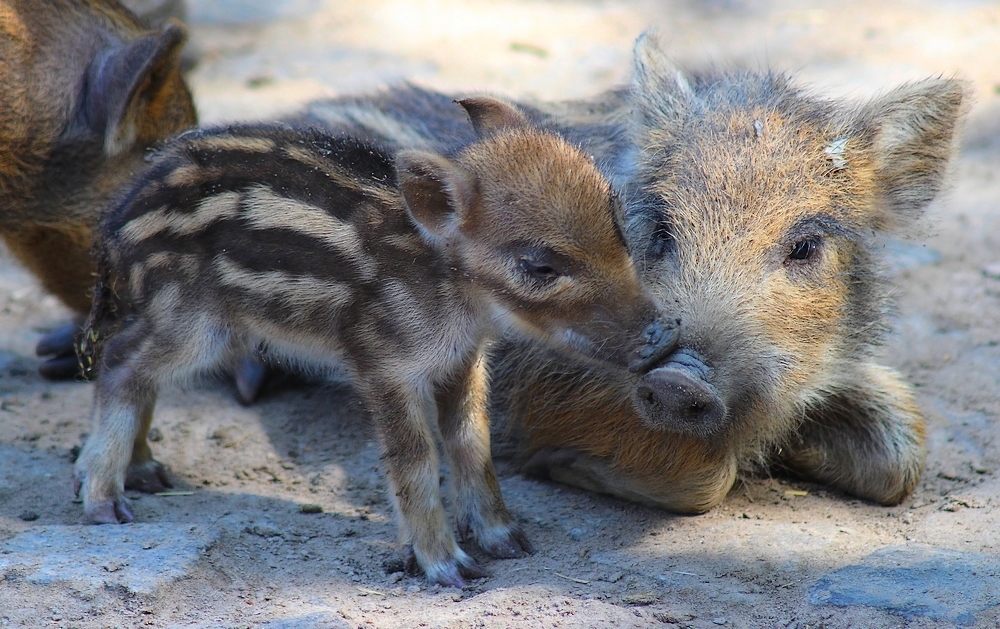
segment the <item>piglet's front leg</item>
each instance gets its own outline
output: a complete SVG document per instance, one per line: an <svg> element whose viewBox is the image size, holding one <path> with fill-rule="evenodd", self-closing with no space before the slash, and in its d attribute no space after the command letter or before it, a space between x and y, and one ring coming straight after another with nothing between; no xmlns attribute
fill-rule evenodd
<svg viewBox="0 0 1000 629"><path fill-rule="evenodd" d="M415 562L431 582L453 587L464 587L466 579L483 577L487 574L472 558L459 548L445 514L440 493L440 467L434 435L428 422L428 412L434 408L433 400L421 395L409 384L382 380L361 388L373 413L385 452L383 457L387 470L391 494L397 515L401 542L408 562Z"/></svg>
<svg viewBox="0 0 1000 629"><path fill-rule="evenodd" d="M505 506L491 456L487 408L488 378L485 356L480 352L472 360L459 380L439 390L436 396L443 442L450 463L455 494L455 507L459 533L463 541L474 539L483 550L496 558L513 558L522 557L533 552L532 544L516 524Z"/></svg>

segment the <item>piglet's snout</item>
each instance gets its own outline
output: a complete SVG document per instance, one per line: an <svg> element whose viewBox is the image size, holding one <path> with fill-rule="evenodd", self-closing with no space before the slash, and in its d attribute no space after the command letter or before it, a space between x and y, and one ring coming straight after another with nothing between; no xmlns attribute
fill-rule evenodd
<svg viewBox="0 0 1000 629"><path fill-rule="evenodd" d="M632 402L644 423L652 429L684 433L702 437L710 436L723 428L727 413L727 406L715 388L707 379L708 367L693 353L682 350L677 352L660 366L650 370L641 378L632 391Z"/></svg>
<svg viewBox="0 0 1000 629"><path fill-rule="evenodd" d="M679 320L669 320L655 319L644 329L641 344L635 351L628 365L630 371L634 373L645 373L675 351L679 336Z"/></svg>

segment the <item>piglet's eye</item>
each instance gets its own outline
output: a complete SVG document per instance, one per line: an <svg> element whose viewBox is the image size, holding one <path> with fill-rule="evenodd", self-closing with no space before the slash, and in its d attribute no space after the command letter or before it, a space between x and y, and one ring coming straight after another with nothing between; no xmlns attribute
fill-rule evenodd
<svg viewBox="0 0 1000 629"><path fill-rule="evenodd" d="M572 261L567 257L548 247L532 245L518 248L513 255L518 269L524 278L532 282L537 282L547 283L569 274L573 266Z"/></svg>
<svg viewBox="0 0 1000 629"><path fill-rule="evenodd" d="M560 273L552 266L543 261L535 260L526 257L522 257L519 262L519 267L524 274L534 279L547 280L553 280L559 277Z"/></svg>
<svg viewBox="0 0 1000 629"><path fill-rule="evenodd" d="M819 248L819 243L817 239L813 238L809 238L798 242L794 245L788 256L788 260L793 260L802 261L811 259L815 255Z"/></svg>

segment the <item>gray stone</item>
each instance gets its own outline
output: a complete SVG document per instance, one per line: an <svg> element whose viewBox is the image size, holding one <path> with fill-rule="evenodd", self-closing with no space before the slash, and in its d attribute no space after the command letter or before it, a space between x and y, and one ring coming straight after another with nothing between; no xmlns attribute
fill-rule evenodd
<svg viewBox="0 0 1000 629"><path fill-rule="evenodd" d="M38 526L21 533L0 546L0 578L23 578L32 583L43 585L66 583L81 590L93 587L120 587L135 593L151 593L160 586L185 576L214 538L201 527L189 525L164 523L117 525Z"/></svg>
<svg viewBox="0 0 1000 629"><path fill-rule="evenodd" d="M876 607L906 618L923 617L963 624L971 624L979 612L1000 605L1000 558L984 554L963 552L921 544L911 544L883 548L865 558L861 563L844 567L821 578L810 590L810 602L816 605L859 606Z"/></svg>
<svg viewBox="0 0 1000 629"><path fill-rule="evenodd" d="M261 629L347 629L352 626L332 613L326 612L319 612L296 617L269 621L261 625Z"/></svg>

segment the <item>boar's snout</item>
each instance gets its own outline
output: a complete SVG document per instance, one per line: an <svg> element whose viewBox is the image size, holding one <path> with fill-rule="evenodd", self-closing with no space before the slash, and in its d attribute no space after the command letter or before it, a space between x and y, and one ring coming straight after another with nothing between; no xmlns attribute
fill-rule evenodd
<svg viewBox="0 0 1000 629"><path fill-rule="evenodd" d="M676 349L679 337L679 320L666 321L661 319L656 319L643 330L642 343L634 353L628 365L629 370L634 373L645 373L659 363Z"/></svg>
<svg viewBox="0 0 1000 629"><path fill-rule="evenodd" d="M664 431L686 433L701 437L707 437L719 431L722 427L727 414L726 404L712 384L705 379L709 369L698 357L689 352L682 350L671 356L667 362L647 372L632 390L632 401L643 422L651 428Z"/></svg>

